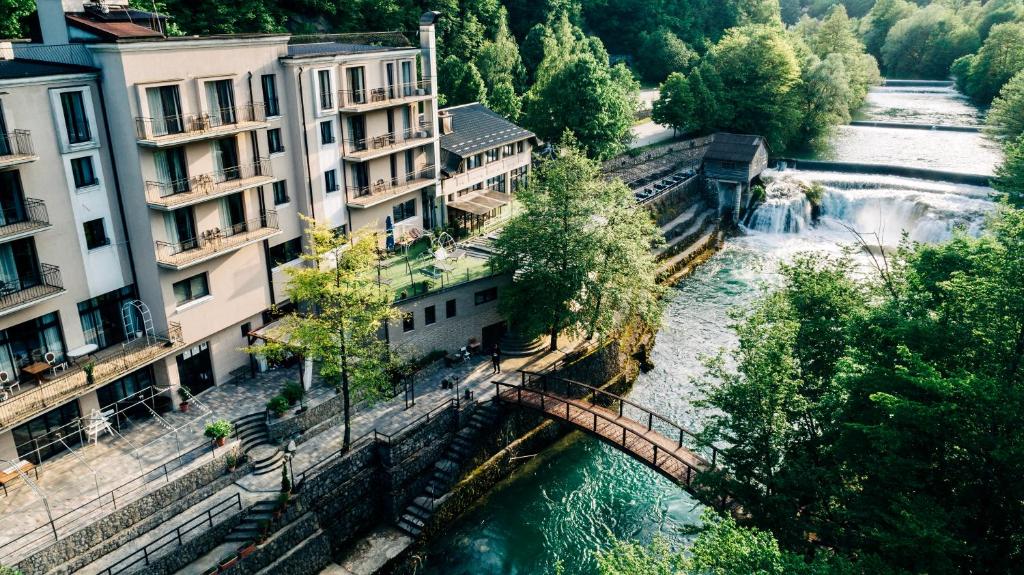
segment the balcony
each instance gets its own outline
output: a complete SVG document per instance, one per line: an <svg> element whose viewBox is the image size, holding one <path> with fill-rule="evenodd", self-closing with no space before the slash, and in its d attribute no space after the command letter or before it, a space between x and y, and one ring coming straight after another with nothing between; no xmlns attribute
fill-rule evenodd
<svg viewBox="0 0 1024 575"><path fill-rule="evenodd" d="M26 198L20 207L12 207L0 209L2 216L2 225L0 225L0 242L13 241L52 227L48 219L48 215L45 204L42 200Z"/></svg>
<svg viewBox="0 0 1024 575"><path fill-rule="evenodd" d="M14 130L7 133L0 133L0 169L14 166L38 160L38 156L35 154L32 140L30 132L26 130Z"/></svg>
<svg viewBox="0 0 1024 575"><path fill-rule="evenodd" d="M348 207L363 209L372 207L386 201L423 188L436 183L435 168L432 164L410 173L403 177L386 180L381 179L371 186L348 186L347 191Z"/></svg>
<svg viewBox="0 0 1024 575"><path fill-rule="evenodd" d="M270 159L261 158L258 162L201 175L168 183L164 182L146 181L147 204L154 209L167 211L217 198L251 188L271 183L273 179Z"/></svg>
<svg viewBox="0 0 1024 575"><path fill-rule="evenodd" d="M157 148L177 145L205 139L226 136L245 131L268 127L266 119L266 107L262 102L246 105L226 108L198 114L175 115L155 118L135 117L138 145Z"/></svg>
<svg viewBox="0 0 1024 575"><path fill-rule="evenodd" d="M0 430L6 430L38 415L101 387L138 369L178 352L184 345L180 325L171 323L167 333L141 337L132 341L109 347L94 354L89 360L93 365L93 381L89 381L82 367L87 362L81 362L56 375L42 378L37 385L21 380L21 390L12 397L0 403Z"/></svg>
<svg viewBox="0 0 1024 575"><path fill-rule="evenodd" d="M238 250L246 246L271 237L281 233L278 225L276 211L268 210L264 216L251 219L222 230L218 228L201 233L198 238L178 243L156 242L156 258L159 266L167 269L180 270Z"/></svg>
<svg viewBox="0 0 1024 575"><path fill-rule="evenodd" d="M63 285L60 271L57 266L41 263L38 270L15 279L9 280L0 280L0 316L10 314L45 300L53 298L65 291Z"/></svg>
<svg viewBox="0 0 1024 575"><path fill-rule="evenodd" d="M429 123L424 123L417 128L370 137L356 140L348 139L344 141L343 157L346 161L361 162L384 156L390 153L426 144L432 141L433 130Z"/></svg>
<svg viewBox="0 0 1024 575"><path fill-rule="evenodd" d="M432 87L431 82L427 79L415 82L398 84L386 87L366 88L355 90L340 90L338 94L339 100L339 111L344 112L362 112L416 102L431 98Z"/></svg>

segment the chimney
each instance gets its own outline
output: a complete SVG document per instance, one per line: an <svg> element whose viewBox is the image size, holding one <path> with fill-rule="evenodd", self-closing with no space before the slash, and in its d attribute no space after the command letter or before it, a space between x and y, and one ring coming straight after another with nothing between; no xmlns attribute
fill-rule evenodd
<svg viewBox="0 0 1024 575"><path fill-rule="evenodd" d="M453 117L449 111L442 110L438 112L438 117L440 128L440 134L443 135L448 134L453 132Z"/></svg>
<svg viewBox="0 0 1024 575"><path fill-rule="evenodd" d="M38 16L43 43L49 45L60 45L70 43L65 18L65 13L79 13L84 12L85 0L36 0Z"/></svg>

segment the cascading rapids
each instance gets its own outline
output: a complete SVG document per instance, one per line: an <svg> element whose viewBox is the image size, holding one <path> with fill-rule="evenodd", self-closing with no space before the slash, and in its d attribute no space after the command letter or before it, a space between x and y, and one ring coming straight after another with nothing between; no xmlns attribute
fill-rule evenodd
<svg viewBox="0 0 1024 575"><path fill-rule="evenodd" d="M766 233L801 233L813 226L823 229L834 229L848 234L850 229L875 236L883 246L897 245L905 232L914 241L933 243L947 240L958 227L976 235L980 233L986 214L994 208L988 188L876 175L815 172L790 172L783 174L769 170L766 174L765 201L745 217L744 227L751 231ZM820 184L822 192L815 220L812 216L814 211L806 193L814 183Z"/></svg>

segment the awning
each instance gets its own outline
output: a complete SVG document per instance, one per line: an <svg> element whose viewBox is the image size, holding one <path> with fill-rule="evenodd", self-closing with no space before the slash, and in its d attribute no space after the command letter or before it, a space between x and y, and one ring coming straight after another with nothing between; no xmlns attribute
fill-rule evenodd
<svg viewBox="0 0 1024 575"><path fill-rule="evenodd" d="M456 200L450 201L447 205L452 208L475 215L485 215L494 210L510 203L510 195L503 193L490 190L483 190L457 198Z"/></svg>
<svg viewBox="0 0 1024 575"><path fill-rule="evenodd" d="M290 343L291 335L289 330L282 320L278 320L261 327L249 334L254 337L268 342L272 342L286 344Z"/></svg>

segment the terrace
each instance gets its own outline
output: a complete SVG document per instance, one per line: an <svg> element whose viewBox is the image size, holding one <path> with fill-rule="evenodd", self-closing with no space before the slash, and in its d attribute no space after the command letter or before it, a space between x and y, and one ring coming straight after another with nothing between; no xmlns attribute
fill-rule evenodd
<svg viewBox="0 0 1024 575"><path fill-rule="evenodd" d="M431 124L423 123L416 129L410 129L399 132L393 132L355 140L349 139L344 140L343 158L348 161L362 162L409 148L429 143L433 132Z"/></svg>
<svg viewBox="0 0 1024 575"><path fill-rule="evenodd" d="M428 165L414 172L410 172L403 177L392 178L388 180L381 179L372 185L366 186L347 186L348 205L352 208L369 208L383 202L436 183L436 171L434 165Z"/></svg>
<svg viewBox="0 0 1024 575"><path fill-rule="evenodd" d="M143 117L135 117L138 145L158 148L178 145L210 138L215 138L266 127L269 125L266 120L266 106L261 102L246 105L226 108L195 114L181 114L155 118Z"/></svg>
<svg viewBox="0 0 1024 575"><path fill-rule="evenodd" d="M397 301L449 288L453 286L496 275L489 262L489 258L475 251L471 251L457 245L442 259L437 258L431 250L431 240L422 238L406 246L401 247L396 255L381 262L378 271L378 284L389 287L393 292Z"/></svg>
<svg viewBox="0 0 1024 575"><path fill-rule="evenodd" d="M272 182L273 176L270 159L262 157L257 163L247 164L171 182L146 181L147 204L154 209L167 211L228 195Z"/></svg>
<svg viewBox="0 0 1024 575"><path fill-rule="evenodd" d="M338 95L340 112L362 112L400 105L413 103L430 98L432 90L432 84L428 78L418 81L395 84L389 86L348 90L339 90Z"/></svg>
<svg viewBox="0 0 1024 575"><path fill-rule="evenodd" d="M0 168L5 168L22 164L38 160L38 155L35 154L32 140L30 132L26 130L14 130L7 133L0 133Z"/></svg>
<svg viewBox="0 0 1024 575"><path fill-rule="evenodd" d="M62 281L60 270L57 266L41 263L38 270L21 277L0 281L0 316L9 314L34 304L57 296L65 291Z"/></svg>
<svg viewBox="0 0 1024 575"><path fill-rule="evenodd" d="M156 258L159 265L164 268L180 270L238 250L246 246L271 237L281 233L277 221L277 212L268 209L263 216L235 224L224 230L218 228L200 233L199 237L182 242L174 243L156 241Z"/></svg>

